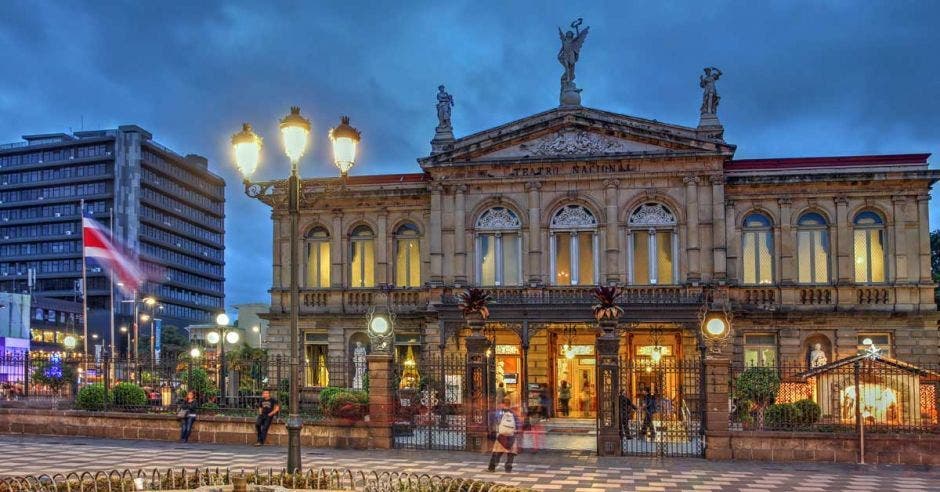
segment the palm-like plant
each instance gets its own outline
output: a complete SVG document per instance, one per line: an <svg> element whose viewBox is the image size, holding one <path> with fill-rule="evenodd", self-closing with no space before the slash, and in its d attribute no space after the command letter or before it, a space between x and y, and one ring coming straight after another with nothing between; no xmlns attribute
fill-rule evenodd
<svg viewBox="0 0 940 492"><path fill-rule="evenodd" d="M484 320L488 318L489 312L487 305L491 297L489 293L481 289L475 288L470 288L458 295L459 305L465 317L470 317L477 314Z"/></svg>
<svg viewBox="0 0 940 492"><path fill-rule="evenodd" d="M618 287L614 286L610 287L601 286L597 286L594 290L593 294L598 301L593 307L595 319L599 321L605 319L617 319L623 313L623 309L616 304L622 294L622 290Z"/></svg>

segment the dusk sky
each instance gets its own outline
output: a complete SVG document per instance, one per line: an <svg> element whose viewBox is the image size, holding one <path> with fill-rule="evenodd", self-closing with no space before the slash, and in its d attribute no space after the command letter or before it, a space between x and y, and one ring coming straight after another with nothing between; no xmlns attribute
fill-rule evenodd
<svg viewBox="0 0 940 492"><path fill-rule="evenodd" d="M453 121L457 138L557 106L560 74L557 29L580 16L591 29L576 70L585 106L688 126L697 124L701 94L697 79L705 65L721 68L719 114L728 142L738 145L737 158L940 152L940 1L552 2L461 1L435 2L209 2L55 2L3 0L0 5L0 143L18 141L23 134L77 131L137 124L152 132L155 140L182 154L201 153L228 183L226 211L226 305L266 300L271 276L271 225L268 207L246 197L232 164L229 139L243 121L251 122L267 144L257 179L285 177L289 170L277 135L277 121L295 104L313 121L312 150L301 163L302 176L334 176L326 133L345 113L362 133L361 151L352 175L419 171L415 158L428 155L436 123L435 92L441 82L455 98ZM932 229L940 226L940 204L931 201Z"/></svg>

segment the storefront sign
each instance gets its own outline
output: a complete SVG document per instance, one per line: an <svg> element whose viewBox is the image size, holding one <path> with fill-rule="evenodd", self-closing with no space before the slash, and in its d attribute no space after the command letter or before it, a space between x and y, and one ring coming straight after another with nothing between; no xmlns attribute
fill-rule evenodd
<svg viewBox="0 0 940 492"><path fill-rule="evenodd" d="M652 353L655 346L654 345L638 346L636 352L638 356L645 356L649 357ZM665 346L660 346L660 351L662 356L672 356L672 347L667 345Z"/></svg>
<svg viewBox="0 0 940 492"><path fill-rule="evenodd" d="M561 355L566 356L570 353L572 357L575 356L590 355L594 355L594 345L574 345L569 347L566 345L561 347Z"/></svg>
<svg viewBox="0 0 940 492"><path fill-rule="evenodd" d="M496 345L495 350L496 355L517 355L521 352L518 345Z"/></svg>

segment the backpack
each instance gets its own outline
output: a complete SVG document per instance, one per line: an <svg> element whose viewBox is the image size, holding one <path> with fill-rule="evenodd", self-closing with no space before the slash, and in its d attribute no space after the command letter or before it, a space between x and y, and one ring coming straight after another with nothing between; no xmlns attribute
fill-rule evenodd
<svg viewBox="0 0 940 492"><path fill-rule="evenodd" d="M497 429L497 435L511 436L515 434L516 428L515 418L511 412L507 411L502 413Z"/></svg>

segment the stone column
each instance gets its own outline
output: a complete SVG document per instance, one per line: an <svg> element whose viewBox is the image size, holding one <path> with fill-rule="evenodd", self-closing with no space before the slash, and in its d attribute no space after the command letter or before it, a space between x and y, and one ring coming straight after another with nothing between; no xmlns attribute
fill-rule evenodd
<svg viewBox="0 0 940 492"><path fill-rule="evenodd" d="M705 359L706 406L704 418L705 422L707 444L706 451L706 459L727 460L733 458L730 444L729 427L729 389L731 374L730 359L723 357Z"/></svg>
<svg viewBox="0 0 940 492"><path fill-rule="evenodd" d="M686 186L687 223L686 227L688 262L688 267L687 278L689 282L698 283L701 279L699 233L698 200L698 188L699 178L696 176L686 176L683 180Z"/></svg>
<svg viewBox="0 0 940 492"><path fill-rule="evenodd" d="M467 284L466 263L466 239L467 235L466 224L466 206L465 193L468 187L462 184L455 186L454 194L454 208L455 212L454 221L454 254L455 284L463 286Z"/></svg>
<svg viewBox="0 0 940 492"><path fill-rule="evenodd" d="M725 234L727 239L725 243L726 247L726 266L727 274L729 279L735 279L739 284L743 280L741 273L738 268L738 262L741 240L736 231L737 225L737 219L735 211L735 203L733 199L726 199L724 204L725 208Z"/></svg>
<svg viewBox="0 0 940 492"><path fill-rule="evenodd" d="M468 390L470 409L468 413L467 432L467 449L474 451L485 451L488 443L487 439L489 411L486 387L487 381L487 359L485 355L489 342L483 334L483 327L484 323L482 319L468 320L472 334L465 339L467 351L467 373L466 378Z"/></svg>
<svg viewBox="0 0 940 492"><path fill-rule="evenodd" d="M439 286L443 284L442 269L442 214L441 194L442 188L441 184L435 182L430 185L431 196L430 209L430 227L429 236L430 258L430 283L434 286Z"/></svg>
<svg viewBox="0 0 940 492"><path fill-rule="evenodd" d="M906 226L907 218L905 213L906 197L896 195L891 197L892 201L892 217L891 226L885 231L887 240L889 230L892 237L889 243L891 247L885 251L887 258L895 260L886 262L886 280L890 283L896 282L903 283L908 280L908 269L909 253L912 249L916 249L914 245L909 243L906 238Z"/></svg>
<svg viewBox="0 0 940 492"><path fill-rule="evenodd" d="M780 252L780 267L779 280L782 285L792 285L796 280L794 249L795 247L795 238L791 232L791 210L792 200L788 197L783 197L778 199L778 204L780 212L779 223L779 233L775 236L779 238Z"/></svg>
<svg viewBox="0 0 940 492"><path fill-rule="evenodd" d="M596 405L598 418L597 425L597 456L622 456L623 449L622 440L620 434L620 422L619 399L620 390L619 339L616 320L605 319L600 322L601 328L601 335L596 338Z"/></svg>
<svg viewBox="0 0 940 492"><path fill-rule="evenodd" d="M838 284L849 284L854 282L854 270L852 258L852 250L853 246L851 226L851 218L848 217L848 199L844 196L838 196L835 198L836 210L836 233L832 235L837 239L834 246L837 256L837 261L836 261Z"/></svg>
<svg viewBox="0 0 940 492"><path fill-rule="evenodd" d="M534 286L538 286L543 284L541 272L541 252L540 215L541 211L540 202L540 194L541 182L536 181L526 182L526 189L528 193L528 212L529 230L528 239L529 243L528 247L529 277L528 283Z"/></svg>
<svg viewBox="0 0 940 492"><path fill-rule="evenodd" d="M369 448L374 449L389 449L393 447L393 440L392 425L394 421L395 406L394 401L395 395L393 385L393 360L391 354L370 354L367 356L369 387Z"/></svg>
<svg viewBox="0 0 940 492"><path fill-rule="evenodd" d="M389 273L389 246L388 221L388 214L387 210L382 210L378 213L377 222L377 229L375 241L376 272L375 279L376 285L393 282L394 278Z"/></svg>
<svg viewBox="0 0 940 492"><path fill-rule="evenodd" d="M919 242L919 282L922 284L932 284L930 237L930 233L928 211L928 207L930 198L930 194L917 195Z"/></svg>
<svg viewBox="0 0 940 492"><path fill-rule="evenodd" d="M336 288L342 288L344 284L344 262L343 245L347 243L342 239L346 236L342 226L342 213L334 210L333 212L330 251L331 272L330 273L331 281L330 279L331 287Z"/></svg>
<svg viewBox="0 0 940 492"><path fill-rule="evenodd" d="M621 235L618 226L619 180L613 179L604 180L605 193L606 219L605 260L602 264L602 274L606 274L606 284L622 284L621 268L619 268L620 240ZM598 279L598 282L603 282L603 279Z"/></svg>
<svg viewBox="0 0 940 492"><path fill-rule="evenodd" d="M713 241L713 262L714 268L713 277L716 281L723 282L727 279L727 273L726 264L727 254L726 245L727 241L725 220L724 183L723 176L712 176L710 181L712 185Z"/></svg>

